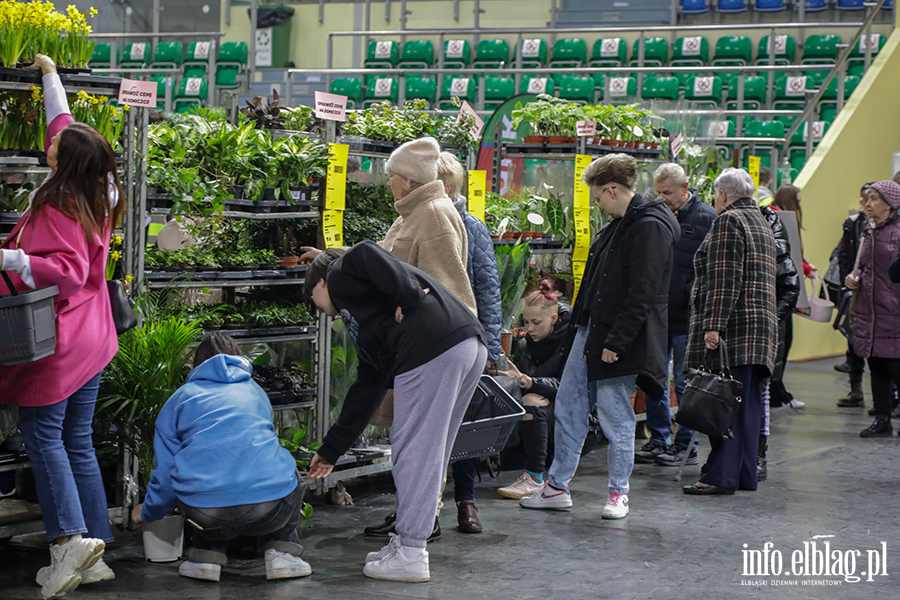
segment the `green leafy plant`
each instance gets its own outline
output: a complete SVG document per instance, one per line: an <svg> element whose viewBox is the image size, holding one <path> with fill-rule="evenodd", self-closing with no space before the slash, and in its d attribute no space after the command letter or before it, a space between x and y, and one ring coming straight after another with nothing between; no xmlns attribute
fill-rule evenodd
<svg viewBox="0 0 900 600"><path fill-rule="evenodd" d="M514 246L504 245L496 248L495 253L500 283L502 329L508 331L516 314L523 294L528 282L528 277L531 255L530 247L526 244L519 244Z"/></svg>
<svg viewBox="0 0 900 600"><path fill-rule="evenodd" d="M398 142L403 142L434 134L436 129L435 119L427 113L423 112L427 107L427 102L423 100L416 100L405 103L402 107L392 105L389 101L376 104L366 109L354 111L348 111L348 122L342 126L342 135L350 135L361 136L371 140Z"/></svg>
<svg viewBox="0 0 900 600"><path fill-rule="evenodd" d="M714 180L723 169L729 166L729 162L722 149L712 146L705 148L695 144L687 143L683 147L682 161L688 180L689 188L697 190L701 201L710 205L714 204L715 193L713 187Z"/></svg>

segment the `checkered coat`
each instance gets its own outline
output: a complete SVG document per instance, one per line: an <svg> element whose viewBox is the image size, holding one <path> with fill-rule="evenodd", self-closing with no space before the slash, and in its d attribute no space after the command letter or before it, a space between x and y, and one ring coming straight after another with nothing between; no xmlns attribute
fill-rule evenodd
<svg viewBox="0 0 900 600"><path fill-rule="evenodd" d="M684 365L685 369L700 367L706 356L704 336L707 331L718 331L726 347L730 367L754 365L764 366L771 373L774 366L777 342L776 296L776 250L773 232L752 199L740 199L726 207L714 222L694 258L695 279L691 300L692 307L689 338Z"/></svg>

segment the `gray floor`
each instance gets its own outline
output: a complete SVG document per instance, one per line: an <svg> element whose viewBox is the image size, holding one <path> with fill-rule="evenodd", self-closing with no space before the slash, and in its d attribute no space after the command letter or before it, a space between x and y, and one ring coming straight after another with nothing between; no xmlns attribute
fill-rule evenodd
<svg viewBox="0 0 900 600"><path fill-rule="evenodd" d="M109 549L106 558L117 574L116 581L81 587L70 598L145 598L212 599L321 598L357 600L392 598L606 598L723 598L732 595L749 598L897 598L900 594L900 439L862 440L857 433L871 422L862 409L836 409L835 400L846 391L846 376L832 371L833 360L790 366L786 381L789 389L809 406L800 413L788 408L773 411L769 479L755 492L739 492L733 497L689 497L682 494L670 468L637 465L632 478L631 515L622 521L602 521L599 516L606 497L606 451L596 451L583 462L572 485L575 507L571 512L549 513L525 511L493 490L512 481L519 473L507 473L478 485L477 501L486 532L467 536L454 531L455 511L449 508L442 519L444 538L429 545L432 581L426 584L399 584L369 580L362 575L364 555L381 545L360 535L363 526L378 523L393 505L384 477L352 486L355 507L317 505L314 516L303 524L301 533L314 574L306 579L268 584L258 564L248 564L243 574L230 570L218 585L179 578L176 566L144 563L137 534L119 534L119 543ZM867 551L887 547L887 574L853 583L838 577L811 576L743 577L743 549L760 550L767 541L782 553L784 570L792 570L791 555L813 539L820 550L826 541L846 557L859 550L855 572L869 571ZM0 547L0 599L40 598L33 573L48 560L46 554ZM700 468L688 467L684 481L695 481Z"/></svg>

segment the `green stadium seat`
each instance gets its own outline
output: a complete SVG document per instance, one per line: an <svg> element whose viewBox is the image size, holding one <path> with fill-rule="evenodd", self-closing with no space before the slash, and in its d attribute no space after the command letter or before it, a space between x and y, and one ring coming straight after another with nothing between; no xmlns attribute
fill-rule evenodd
<svg viewBox="0 0 900 600"><path fill-rule="evenodd" d="M721 78L717 76L709 77L692 77L686 82L684 93L684 98L694 104L719 106L722 102L723 98L723 86Z"/></svg>
<svg viewBox="0 0 900 600"><path fill-rule="evenodd" d="M206 77L208 70L208 65L204 66L197 64L191 65L186 65L182 67L183 76L184 78L191 77Z"/></svg>
<svg viewBox="0 0 900 600"><path fill-rule="evenodd" d="M509 41L501 39L492 39L488 40L482 40L477 44L475 58L472 64L473 68L499 68L509 62Z"/></svg>
<svg viewBox="0 0 900 600"><path fill-rule="evenodd" d="M836 76L829 84L824 93L822 99L823 102L832 101L837 101L838 93L838 77ZM849 75L844 78L844 100L848 99L859 84L860 80L858 77Z"/></svg>
<svg viewBox="0 0 900 600"><path fill-rule="evenodd" d="M707 38L702 36L691 36L677 38L672 47L672 58L669 64L672 66L704 66L709 60L709 43Z"/></svg>
<svg viewBox="0 0 900 600"><path fill-rule="evenodd" d="M523 74L520 85L519 93L554 95L556 83L552 77L542 77Z"/></svg>
<svg viewBox="0 0 900 600"><path fill-rule="evenodd" d="M157 104L156 108L162 111L165 107L165 100L167 81L173 81L171 77L165 74L157 74L149 76L149 81L155 82L157 85ZM172 92L172 96L174 100L175 89L173 85Z"/></svg>
<svg viewBox="0 0 900 600"><path fill-rule="evenodd" d="M838 112L836 104L832 103L833 104L820 104L820 110L819 112L821 120L830 122L834 121Z"/></svg>
<svg viewBox="0 0 900 600"><path fill-rule="evenodd" d="M850 63L864 63L867 43L871 42L871 57L875 57L880 52L888 38L883 34L871 34L867 41L866 35L861 36L859 42L851 49L848 61Z"/></svg>
<svg viewBox="0 0 900 600"><path fill-rule="evenodd" d="M364 68L392 68L396 66L400 59L400 45L395 41L373 41L369 43L367 50L367 55L364 64Z"/></svg>
<svg viewBox="0 0 900 600"><path fill-rule="evenodd" d="M663 99L675 101L679 99L679 82L676 78L667 76L648 76L643 79L642 91L641 95L643 100Z"/></svg>
<svg viewBox="0 0 900 600"><path fill-rule="evenodd" d="M594 80L594 84L595 90L599 90L600 97L602 100L603 92L604 88L605 90L606 74L602 73L593 73L589 76Z"/></svg>
<svg viewBox="0 0 900 600"><path fill-rule="evenodd" d="M511 77L493 76L486 76L484 82L485 110L494 110L498 107L505 101L515 95L515 79Z"/></svg>
<svg viewBox="0 0 900 600"><path fill-rule="evenodd" d="M439 108L442 110L456 110L456 107L452 104L451 98L456 97L467 101L470 105L474 106L476 99L476 83L474 79L469 77L457 77L445 76L442 85Z"/></svg>
<svg viewBox="0 0 900 600"><path fill-rule="evenodd" d="M205 78L183 78L175 92L175 99L174 108L176 112L184 112L192 107L192 105L203 106L208 96L208 80Z"/></svg>
<svg viewBox="0 0 900 600"><path fill-rule="evenodd" d="M744 109L749 110L760 109L766 101L767 83L766 78L762 76L752 75L748 76L743 76L744 80ZM726 109L732 110L737 109L738 90L738 75L728 81L728 87Z"/></svg>
<svg viewBox="0 0 900 600"><path fill-rule="evenodd" d="M842 43L841 37L836 34L815 34L807 37L804 43L804 49L802 61L803 64L834 64L837 58L839 52L838 45Z"/></svg>
<svg viewBox="0 0 900 600"><path fill-rule="evenodd" d="M775 47L773 51L773 62L777 65L783 65L794 64L796 56L796 45L795 38L791 35L774 35L774 41ZM761 38L758 46L757 59L756 64L768 64L770 43L769 42L769 34Z"/></svg>
<svg viewBox="0 0 900 600"><path fill-rule="evenodd" d="M718 39L716 43L714 57L712 63L717 66L743 66L751 63L752 57L752 44L749 36L738 35L733 36L723 36Z"/></svg>
<svg viewBox="0 0 900 600"><path fill-rule="evenodd" d="M819 121L813 121L813 127L814 137L813 141L814 145L819 143L831 124L830 122L821 120ZM806 137L807 125L805 123L796 130L790 141L790 146L806 146Z"/></svg>
<svg viewBox="0 0 900 600"><path fill-rule="evenodd" d="M246 67L248 60L248 46L246 42L227 42L222 44L219 48L218 54L216 62L217 66L224 65L232 65L240 67L241 70Z"/></svg>
<svg viewBox="0 0 900 600"><path fill-rule="evenodd" d="M89 68L110 68L112 64L112 58L115 44L107 43L97 43L94 47L89 63Z"/></svg>
<svg viewBox="0 0 900 600"><path fill-rule="evenodd" d="M785 134L785 128L784 124L778 121L751 121L750 123L746 123L744 129L744 137L759 138L783 138ZM771 169L772 168L771 153L770 146L758 146L755 153L761 157L761 164ZM746 168L749 162L749 147L744 147L741 152L743 165Z"/></svg>
<svg viewBox="0 0 900 600"><path fill-rule="evenodd" d="M559 90L559 98L581 102L588 104L594 104L595 98L595 92L594 79L590 77L582 77L568 76L563 78Z"/></svg>
<svg viewBox="0 0 900 600"><path fill-rule="evenodd" d="M128 43L124 48L122 58L119 62L119 66L124 67L139 68L143 68L151 61L151 43L143 42Z"/></svg>
<svg viewBox="0 0 900 600"><path fill-rule="evenodd" d="M773 95L773 108L788 110L800 108L804 108L806 103L806 90L811 90L815 88L815 83L813 79L805 76L788 76L775 79Z"/></svg>
<svg viewBox="0 0 900 600"><path fill-rule="evenodd" d="M644 41L645 45L644 58L644 66L661 66L667 63L669 59L669 49L667 40L662 37L647 37ZM633 43L631 66L637 66L639 53L640 37Z"/></svg>
<svg viewBox="0 0 900 600"><path fill-rule="evenodd" d="M589 66L596 67L608 66L615 67L623 66L626 62L627 58L627 44L623 38L602 38L596 40L592 47L592 52Z"/></svg>
<svg viewBox="0 0 900 600"><path fill-rule="evenodd" d="M801 74L811 78L813 82L815 87L819 87L831 71L831 69L823 69L821 70L804 70Z"/></svg>
<svg viewBox="0 0 900 600"><path fill-rule="evenodd" d="M708 131L708 137L722 138L725 137L735 137L736 127L734 121L716 121L710 123Z"/></svg>
<svg viewBox="0 0 900 600"><path fill-rule="evenodd" d="M397 104L399 96L399 80L394 78L382 77L375 77L368 83L363 104L363 108L385 101L390 101Z"/></svg>
<svg viewBox="0 0 900 600"><path fill-rule="evenodd" d="M548 50L546 41L538 38L521 40L522 54L522 68L539 68L543 67L547 64L548 54ZM512 64L515 64L517 56L517 49L513 50Z"/></svg>
<svg viewBox="0 0 900 600"><path fill-rule="evenodd" d="M405 96L406 100L424 100L428 102L428 108L434 106L436 102L436 83L435 79L422 77L422 78L405 78Z"/></svg>
<svg viewBox="0 0 900 600"><path fill-rule="evenodd" d="M199 72L204 75L208 70L210 53L214 51L214 42L208 41L202 41L200 42L193 42L188 45L183 64L184 71L186 77L189 70L193 73Z"/></svg>
<svg viewBox="0 0 900 600"><path fill-rule="evenodd" d="M240 80L241 68L237 66L228 64L217 66L216 72L215 85L217 88L228 89L235 89L241 87L243 82Z"/></svg>
<svg viewBox="0 0 900 600"><path fill-rule="evenodd" d="M627 104L633 102L637 99L637 82L635 77L607 77L607 84L610 104Z"/></svg>
<svg viewBox="0 0 900 600"><path fill-rule="evenodd" d="M415 69L424 69L431 68L435 61L433 42L430 40L411 40L403 44L398 64L398 68Z"/></svg>
<svg viewBox="0 0 900 600"><path fill-rule="evenodd" d="M850 63L847 69L847 74L851 75L859 77L861 80L865 73L865 67L864 62L854 62Z"/></svg>
<svg viewBox="0 0 900 600"><path fill-rule="evenodd" d="M444 68L467 68L471 61L471 46L468 40L445 40L444 45Z"/></svg>
<svg viewBox="0 0 900 600"><path fill-rule="evenodd" d="M330 93L346 96L348 99L347 108L355 108L361 105L363 100L363 88L361 80L357 78L338 78L332 80L329 89Z"/></svg>
<svg viewBox="0 0 900 600"><path fill-rule="evenodd" d="M151 68L180 68L184 60L184 48L182 42L160 42L154 50L153 60L151 64Z"/></svg>
<svg viewBox="0 0 900 600"><path fill-rule="evenodd" d="M584 39L580 38L564 38L556 41L553 47L553 53L550 62L551 68L573 68L582 67L587 64L587 45ZM561 85L563 79L567 77L585 77L587 76L574 73L552 73L557 85Z"/></svg>

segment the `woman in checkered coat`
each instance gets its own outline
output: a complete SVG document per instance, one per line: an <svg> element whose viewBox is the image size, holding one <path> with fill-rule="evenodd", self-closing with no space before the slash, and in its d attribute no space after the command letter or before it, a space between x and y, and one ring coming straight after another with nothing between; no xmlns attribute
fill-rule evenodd
<svg viewBox="0 0 900 600"><path fill-rule="evenodd" d="M720 213L694 257L695 281L692 293L692 309L689 338L684 369L718 365L718 352L713 352L723 343L732 375L743 384L742 400L734 430L734 440L711 440L711 451L699 482L683 487L685 493L694 495L733 494L736 489L756 490L758 437L761 412L761 396L765 380L773 370L777 344L776 283L776 251L773 233L752 198L756 187L746 171L728 167L714 181L716 211Z"/></svg>

